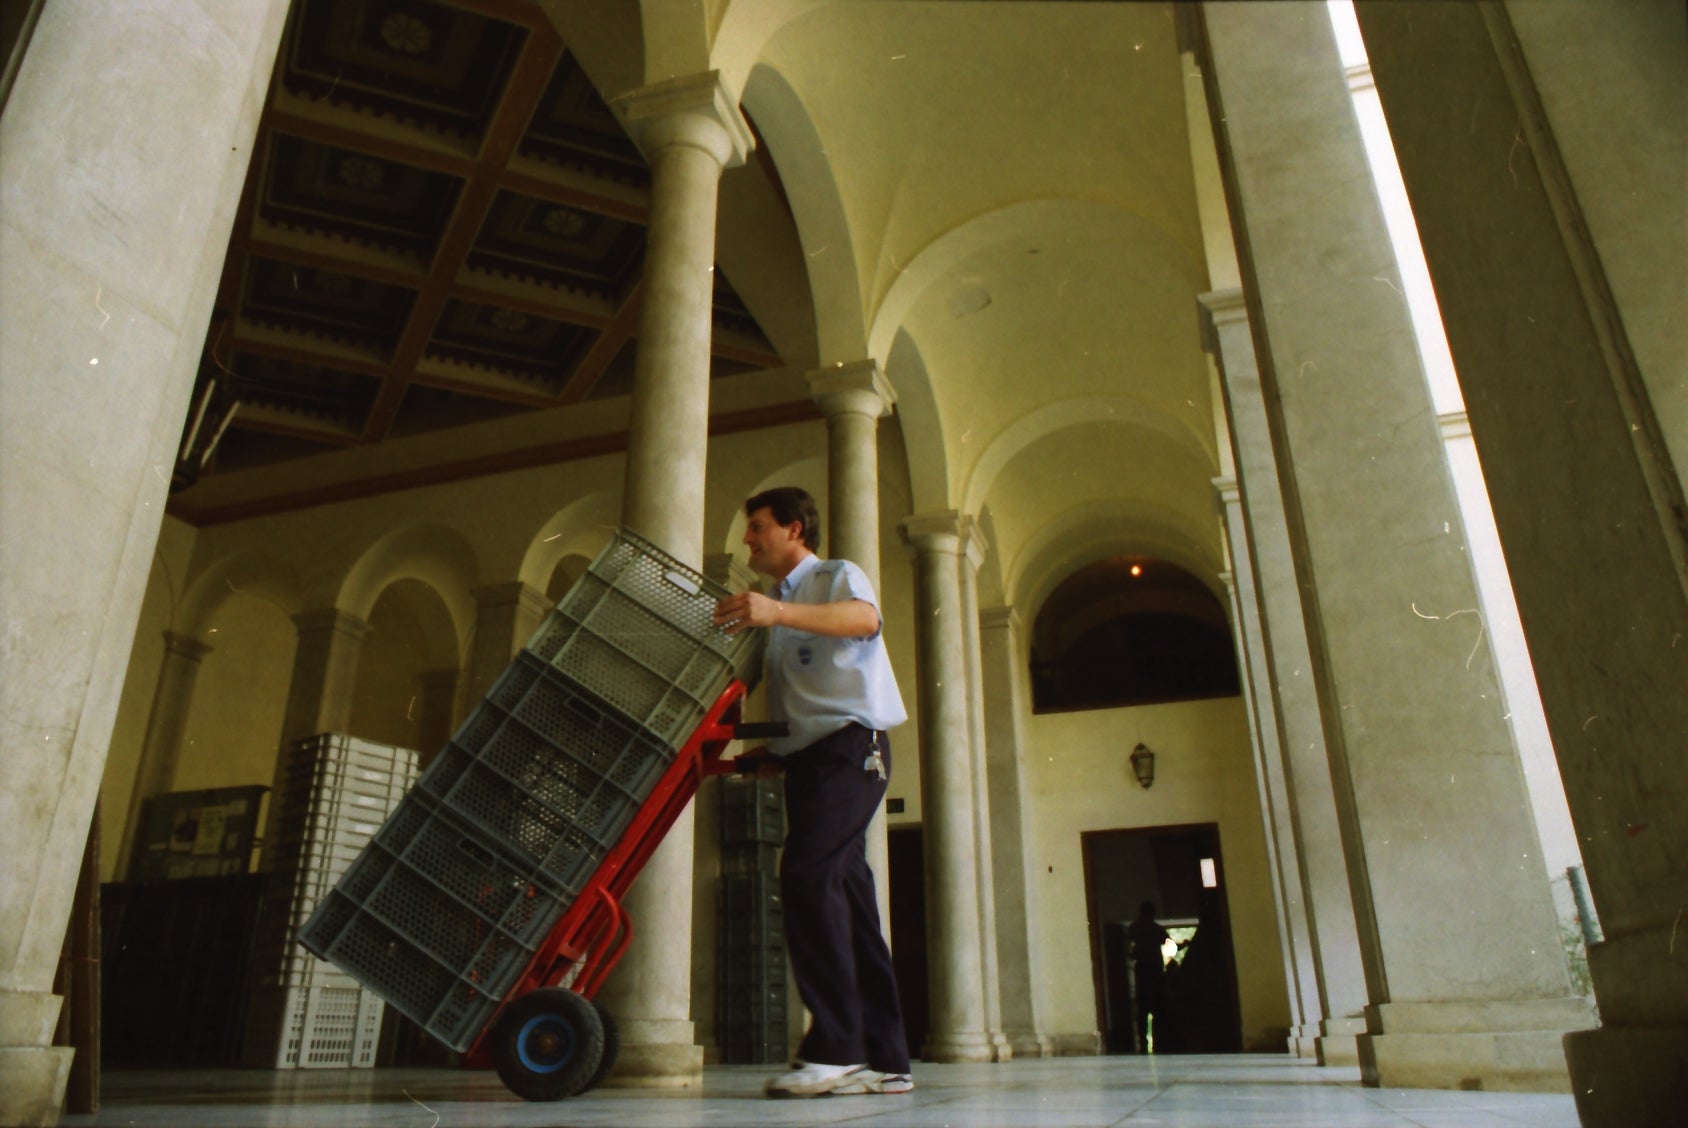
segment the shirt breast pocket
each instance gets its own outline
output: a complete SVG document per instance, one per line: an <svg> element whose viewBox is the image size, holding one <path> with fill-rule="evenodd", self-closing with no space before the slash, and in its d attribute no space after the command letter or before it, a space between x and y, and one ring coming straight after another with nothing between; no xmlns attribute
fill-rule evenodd
<svg viewBox="0 0 1688 1128"><path fill-rule="evenodd" d="M786 667L790 670L800 672L814 668L820 664L822 658L821 649L824 644L822 636L810 633L795 631L788 631L788 640L784 650Z"/></svg>

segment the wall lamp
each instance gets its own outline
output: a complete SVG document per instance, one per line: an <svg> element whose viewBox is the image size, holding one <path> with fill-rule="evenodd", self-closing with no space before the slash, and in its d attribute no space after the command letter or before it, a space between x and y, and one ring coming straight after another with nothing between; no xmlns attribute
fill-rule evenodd
<svg viewBox="0 0 1688 1128"><path fill-rule="evenodd" d="M1137 780L1144 789L1150 788L1154 782L1155 768L1155 753L1148 749L1143 743L1139 742L1129 756L1132 769Z"/></svg>

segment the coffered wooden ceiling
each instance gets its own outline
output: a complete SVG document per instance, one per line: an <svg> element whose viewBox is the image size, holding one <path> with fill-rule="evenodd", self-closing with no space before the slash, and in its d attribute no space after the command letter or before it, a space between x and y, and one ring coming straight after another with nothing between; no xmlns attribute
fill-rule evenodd
<svg viewBox="0 0 1688 1128"><path fill-rule="evenodd" d="M295 0L263 114L186 425L178 487L210 474L628 392L633 372L648 201L648 173L639 155L544 15L528 0ZM782 360L717 270L713 343L714 375L778 366Z"/></svg>

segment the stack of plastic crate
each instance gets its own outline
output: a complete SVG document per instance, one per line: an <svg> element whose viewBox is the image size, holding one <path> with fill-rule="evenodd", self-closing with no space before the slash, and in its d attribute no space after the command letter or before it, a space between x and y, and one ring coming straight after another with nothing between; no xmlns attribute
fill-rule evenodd
<svg viewBox="0 0 1688 1128"><path fill-rule="evenodd" d="M783 791L780 781L724 777L721 782L722 874L718 899L717 1041L722 1063L770 1063L786 1060L788 1032L786 947L777 871L777 854L784 835Z"/></svg>
<svg viewBox="0 0 1688 1128"><path fill-rule="evenodd" d="M714 701L733 679L753 681L760 666L761 631L729 636L712 622L715 604L728 591L624 529L598 557L508 667L306 924L302 940L452 1049L468 1050L560 918L589 882Z"/></svg>
<svg viewBox="0 0 1688 1128"><path fill-rule="evenodd" d="M259 906L252 966L253 989L248 1009L242 1059L247 1066L282 1068L372 1068L384 1009L381 999L338 968L315 958L298 943L301 929L322 898L344 874L418 777L416 751L370 742L343 734L321 734L296 742L287 751L273 819L269 849L273 882Z"/></svg>

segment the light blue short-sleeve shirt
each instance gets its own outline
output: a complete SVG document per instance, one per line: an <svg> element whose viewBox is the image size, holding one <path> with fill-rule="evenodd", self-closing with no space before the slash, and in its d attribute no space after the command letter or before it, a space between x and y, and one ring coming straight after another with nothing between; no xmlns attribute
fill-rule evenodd
<svg viewBox="0 0 1688 1128"><path fill-rule="evenodd" d="M769 749L781 756L796 752L853 722L874 730L887 730L908 720L883 641L882 629L865 638L835 638L776 626L771 629L765 658L770 720L789 722L790 736L770 742ZM859 567L845 560L824 560L810 554L775 589L771 596L784 603L820 604L859 599L879 608L871 583Z"/></svg>

